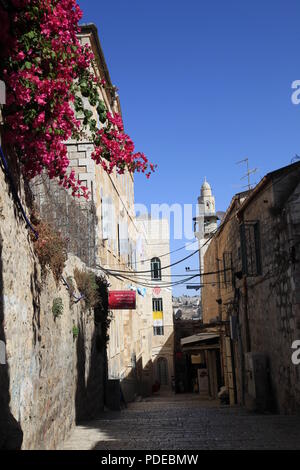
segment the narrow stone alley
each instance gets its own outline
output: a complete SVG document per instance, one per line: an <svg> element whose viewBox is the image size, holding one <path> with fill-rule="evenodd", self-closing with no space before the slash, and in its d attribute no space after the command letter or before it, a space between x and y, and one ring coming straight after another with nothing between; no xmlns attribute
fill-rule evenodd
<svg viewBox="0 0 300 470"><path fill-rule="evenodd" d="M218 402L200 399L198 395L184 394L181 395L155 396L142 401L129 404L127 408L119 412L106 412L97 420L78 425L61 448L67 450L183 450L252 449L300 449L300 417L251 413L239 407L220 406Z"/></svg>

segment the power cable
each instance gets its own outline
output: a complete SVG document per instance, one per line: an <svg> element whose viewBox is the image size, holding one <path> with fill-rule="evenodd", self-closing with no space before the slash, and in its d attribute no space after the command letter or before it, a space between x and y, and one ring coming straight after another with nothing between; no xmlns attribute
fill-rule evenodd
<svg viewBox="0 0 300 470"><path fill-rule="evenodd" d="M215 275L221 273L225 271L229 271L232 269L230 268L226 268L225 270L223 269L215 271L208 272L200 274L200 273L196 274L186 275L164 275L164 277L179 277L183 279L185 278L196 277L200 277L204 274L205 275ZM155 284L153 285L163 284L164 282L168 282L168 281L152 279L148 276L144 275L140 275L136 276L134 272L130 272L132 273L127 273L131 275L133 279L138 280L153 282ZM107 268L107 273L112 275L115 273L110 273L110 272ZM117 275L122 276L122 273ZM173 281L176 282L178 281Z"/></svg>
<svg viewBox="0 0 300 470"><path fill-rule="evenodd" d="M191 258L193 256L200 251L199 250L198 248L196 251L184 258L176 262L166 266L161 267L160 270L167 269L178 264L179 264L187 259ZM119 270L109 269L110 272L119 273L132 273L131 271L125 270ZM135 273L140 274L146 273L150 273L153 271L151 270L145 270L141 271L135 271ZM102 266L96 265L100 268L103 269Z"/></svg>
<svg viewBox="0 0 300 470"><path fill-rule="evenodd" d="M160 270L162 270L167 269L179 264L195 255L197 253L210 241L215 233L219 229L215 229L210 235L210 236L202 246L189 255L176 262L166 266L161 267ZM111 272L112 273L118 273L133 274L133 272L132 271L124 270L116 270L108 268L107 271ZM149 269L151 270L135 271L134 272L134 273L139 274L150 273L154 270ZM104 269L102 266L98 265L96 266L100 268L100 269Z"/></svg>
<svg viewBox="0 0 300 470"><path fill-rule="evenodd" d="M164 288L171 287L182 284L184 284L198 276L196 275L190 277L190 278L172 283L165 284L161 285L159 284L150 284L143 281L142 282L122 275L114 274L107 272L106 274L110 275L115 278L122 281L126 280L138 285L149 288L160 287Z"/></svg>
<svg viewBox="0 0 300 470"><path fill-rule="evenodd" d="M190 246L196 243L198 241L194 240L193 242L186 244L177 249L168 252L158 256L159 258L163 258L164 257L182 250L185 249ZM148 259L140 260L135 263L135 264L139 264L147 262L152 260L154 258L150 258ZM118 264L114 264L116 265L111 265L114 266L118 266Z"/></svg>

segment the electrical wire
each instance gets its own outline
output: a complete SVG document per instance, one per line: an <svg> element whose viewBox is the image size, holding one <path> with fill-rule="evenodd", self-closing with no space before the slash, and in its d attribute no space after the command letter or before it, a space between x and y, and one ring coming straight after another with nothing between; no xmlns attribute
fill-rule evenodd
<svg viewBox="0 0 300 470"><path fill-rule="evenodd" d="M206 241L202 246L189 255L176 262L166 266L161 267L160 270L161 271L165 269L167 269L179 264L195 255L197 253L210 241L215 233L219 229L215 229L217 230L212 231L209 238ZM120 273L131 274L134 272L133 271L123 270L116 270L108 268L106 270L112 273ZM139 274L150 273L154 270L150 269L150 270L136 271L135 270L134 273ZM98 265L96 266L100 268L100 269L104 269L102 266Z"/></svg>
<svg viewBox="0 0 300 470"><path fill-rule="evenodd" d="M162 288L175 286L188 283L193 279L200 276L200 274L191 275L186 279L181 279L173 282L169 281L153 281L150 279L144 278L140 278L139 276L135 276L132 272L133 277L130 277L119 274L111 273L103 267L105 273L109 276L115 277L117 279L123 281L129 281L135 284L141 285L142 286L151 288L160 287ZM225 271L220 269L220 271L208 272L207 275L211 275L220 273ZM214 281L205 283L210 285L216 285L219 281ZM225 270L231 270L229 268Z"/></svg>
<svg viewBox="0 0 300 470"><path fill-rule="evenodd" d="M200 251L198 249L193 252L193 253L182 259L176 262L166 266L161 267L160 270L167 269L178 264L179 264L187 259L191 258L193 256ZM132 273L132 271L124 270L119 270L109 269L109 271L113 273ZM150 270L136 271L135 271L137 274L142 273L150 273L152 272L151 268ZM102 266L97 265L102 269L103 269Z"/></svg>
<svg viewBox="0 0 300 470"><path fill-rule="evenodd" d="M171 251L159 256L159 258L161 258L167 256L167 255L175 253L182 250L189 246L190 246L195 243L196 243L196 240L175 250ZM290 175L291 171L290 171L277 180L273 185L273 186L279 183L281 180ZM140 264L152 260L152 258L149 258L149 259L137 261L136 264ZM215 231L212 232L213 235L217 233L220 229L222 226L222 222ZM260 192L263 193L268 189L269 189L269 185ZM231 221L236 215L235 213L233 216L226 221L227 222ZM123 272L123 273L127 272L129 273L131 271L127 271L115 270L117 272ZM169 267L172 267L172 265L164 267L160 269L165 269ZM135 271L141 273L143 273L147 271ZM194 252L194 255L197 251L201 251L199 249ZM197 271L195 270L191 270L191 272ZM202 250L202 248L206 243L201 247ZM111 265L114 266L118 266L116 265ZM152 270L148 271L147 272L152 272L150 271ZM181 260L184 261L185 259ZM192 253L191 256L193 255Z"/></svg>
<svg viewBox="0 0 300 470"><path fill-rule="evenodd" d="M159 285L170 281L167 280L165 281L162 279L159 280L150 278L149 276L143 275L137 275L137 277L133 271L132 273L130 273L131 277L136 280L140 280L145 282L148 281L153 283L153 285ZM199 273L198 274L182 275L164 275L164 277L178 277L184 279L185 278L189 279L191 277L200 277L203 275ZM228 271L232 269L227 267L224 271L224 269L220 270L203 273L203 274L208 275L214 275ZM108 274L110 274L110 270L106 270ZM121 274L117 274L121 277L123 275ZM111 273L112 276L115 273ZM178 281L173 281L176 282Z"/></svg>
<svg viewBox="0 0 300 470"><path fill-rule="evenodd" d="M171 287L187 283L191 280L198 276L196 275L190 277L190 278L183 280L177 281L173 283L169 283L161 285L159 284L150 284L143 281L142 282L122 275L123 276L116 274L110 274L108 271L106 274L110 275L115 278L119 280L124 281L124 280L129 281L140 286L151 288L157 287L168 288L166 287Z"/></svg>
<svg viewBox="0 0 300 470"><path fill-rule="evenodd" d="M182 250L185 249L190 246L196 243L198 241L196 240L195 240L192 242L184 245L179 248L172 251L170 251L161 255L159 255L159 258L163 258L164 257ZM136 262L135 264L141 264L152 260L154 258L148 258L150 259L145 259L137 261ZM113 267L116 266L119 266L119 264L110 265Z"/></svg>
<svg viewBox="0 0 300 470"><path fill-rule="evenodd" d="M100 267L108 276L112 276L121 281L129 281L133 283L144 287L153 288L158 287L165 288L174 287L180 285L188 284L191 280L197 277L205 275L210 275L223 273L225 269L216 271L204 273L200 274L200 273L189 276L185 279L183 279L173 282L154 281L150 279L145 278L145 276L139 276L136 274L144 273L145 271L125 271L125 274L129 275L130 277L124 275L124 271L118 271ZM199 249L187 257L172 264L174 265L184 261L199 251ZM215 231L210 234L209 239L203 244L201 248L205 246L210 240L213 236ZM145 272L151 274L152 270ZM164 267L165 270L167 267Z"/></svg>

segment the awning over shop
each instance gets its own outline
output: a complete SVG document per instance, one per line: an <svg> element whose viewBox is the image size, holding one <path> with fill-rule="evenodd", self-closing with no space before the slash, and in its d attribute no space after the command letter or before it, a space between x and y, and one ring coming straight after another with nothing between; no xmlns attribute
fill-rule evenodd
<svg viewBox="0 0 300 470"><path fill-rule="evenodd" d="M181 339L181 344L183 352L194 352L207 349L219 349L219 339L220 335L212 332L212 333L207 332L205 333L200 333Z"/></svg>

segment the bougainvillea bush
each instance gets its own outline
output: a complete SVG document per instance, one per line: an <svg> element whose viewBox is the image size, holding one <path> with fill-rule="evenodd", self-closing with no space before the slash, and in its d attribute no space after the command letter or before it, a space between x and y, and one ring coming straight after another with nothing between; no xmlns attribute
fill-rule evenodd
<svg viewBox="0 0 300 470"><path fill-rule="evenodd" d="M117 114L113 115L109 113L98 92L99 86L106 87L104 79L99 82L93 71L93 55L90 47L81 45L77 36L80 31L78 23L82 15L81 11L75 0L0 0L0 77L7 85L7 105L5 109L5 128L4 139L6 143L13 145L20 160L25 177L31 179L45 171L50 178L58 178L60 184L67 188L71 188L73 196L88 198L88 189L81 184L74 171L68 172L69 163L65 141L71 138L79 140L86 131L96 146L92 158L110 173L115 169L121 174L126 170L133 172L144 172L148 178L155 168L142 153L135 153L133 141L125 134L121 117ZM91 108L86 109L82 97L88 98L90 105L96 109L102 125L98 127ZM84 119L75 118L79 111Z"/></svg>

